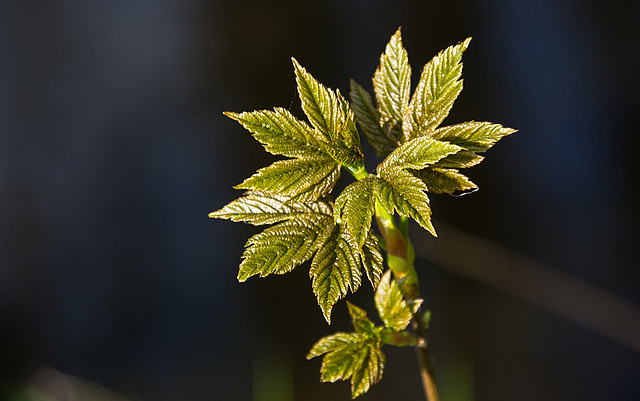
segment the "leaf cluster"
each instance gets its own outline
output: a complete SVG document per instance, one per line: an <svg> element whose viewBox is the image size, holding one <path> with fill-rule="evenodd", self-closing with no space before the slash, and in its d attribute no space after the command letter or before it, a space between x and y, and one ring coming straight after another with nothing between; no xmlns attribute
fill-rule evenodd
<svg viewBox="0 0 640 401"><path fill-rule="evenodd" d="M462 55L469 44L470 38L441 52L425 65L415 91L411 94L411 67L398 29L387 45L373 78L375 105L370 94L355 81L351 81L351 106L340 93L324 86L292 58L299 97L308 122L300 120L283 108L240 113L226 112L227 116L239 122L272 154L286 157L260 170L235 187L248 192L209 216L258 225L275 224L248 240L238 275L240 282L254 275L284 274L306 261L311 261L310 275L312 287L325 317L329 323L333 305L350 291L360 288L363 269L374 288L382 273L382 257L378 241L371 228L375 202L379 202L389 214L410 218L434 235L428 193L451 193L476 189L476 185L458 170L478 164L483 158L477 154L486 151L499 139L514 130L487 122L469 122L439 128L462 89ZM365 172L356 121L370 143L384 160L378 166L374 175ZM350 185L333 201L331 195L343 166L359 179Z"/></svg>
<svg viewBox="0 0 640 401"><path fill-rule="evenodd" d="M324 337L313 346L307 355L307 359L324 355L321 368L321 380L327 382L334 382L338 380L351 380L352 397L355 398L367 392L371 386L379 381L382 377L386 358L380 347L385 344L408 345L416 340L412 333L404 332L423 300L418 299L408 302L404 299L396 281L391 279L391 270L384 274L376 291L375 302L379 314L385 326L376 326L367 316L365 311L348 302L347 304L355 332L340 332ZM397 342L398 337L407 342L402 344Z"/></svg>
<svg viewBox="0 0 640 401"><path fill-rule="evenodd" d="M441 127L462 89L462 56L472 38L443 50L424 66L415 90L411 88L412 72L399 28L387 45L372 79L373 96L362 86L351 80L350 103L339 93L321 84L297 60L292 59L301 105L307 120L300 120L284 108L225 114L248 130L267 152L284 158L260 169L234 188L245 190L244 194L208 216L267 227L247 240L237 277L239 281L289 272L305 262L310 262L309 274L313 290L325 318L330 324L332 307L341 299L361 286L363 273L376 290L375 303L384 326L376 326L361 308L348 304L355 332L336 333L320 340L310 351L308 358L324 355L321 371L323 381L351 380L353 397L363 394L381 378L385 359L380 349L383 344L416 345L416 337L405 329L418 310L420 300L407 300L388 270L384 275L382 249L387 249L384 239L375 234L371 226L374 214L398 215L405 221L410 218L435 236L428 193L449 194L476 190L477 186L459 170L477 165L483 160L482 154L504 136L516 131L498 124L472 121ZM365 169L358 127L382 160L372 174ZM334 189L344 167L357 179L334 197Z"/></svg>
<svg viewBox="0 0 640 401"><path fill-rule="evenodd" d="M332 306L350 291L355 291L361 284L363 270L375 288L383 271L383 260L378 241L370 229L371 221L352 230L345 224L341 224L335 219L334 202L329 194L333 189L343 166L353 171L362 171L364 167L360 143L353 112L340 92L327 88L310 75L294 58L293 60L301 103L309 123L298 119L285 109L279 108L250 112L225 114L243 125L270 153L287 157L259 170L235 188L248 190L245 194L209 216L258 225L275 224L248 239L238 275L241 282L255 275L262 276L287 273L306 261L311 261L310 275L313 290L326 319L330 323Z"/></svg>

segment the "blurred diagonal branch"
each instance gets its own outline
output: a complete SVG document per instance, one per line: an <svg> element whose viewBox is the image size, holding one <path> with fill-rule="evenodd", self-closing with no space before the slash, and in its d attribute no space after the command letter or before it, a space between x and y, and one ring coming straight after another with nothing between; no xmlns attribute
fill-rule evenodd
<svg viewBox="0 0 640 401"><path fill-rule="evenodd" d="M441 221L433 221L438 230L439 237L435 239L425 236L416 236L415 242L416 256L431 261L437 265L455 274L473 279L505 292L589 329L640 353L640 306L545 264L525 256L498 244L463 232Z"/></svg>

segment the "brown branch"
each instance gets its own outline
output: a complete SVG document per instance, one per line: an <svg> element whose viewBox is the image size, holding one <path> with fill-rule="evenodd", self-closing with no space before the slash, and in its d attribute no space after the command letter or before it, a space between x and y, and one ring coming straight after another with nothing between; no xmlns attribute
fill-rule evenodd
<svg viewBox="0 0 640 401"><path fill-rule="evenodd" d="M424 392L427 401L439 401L439 397L435 380L435 373L430 352L427 339L428 329L423 326L423 322L421 318L422 313L419 309L413 319L413 327L417 336L421 339L420 343L415 347L420 367L420 374Z"/></svg>

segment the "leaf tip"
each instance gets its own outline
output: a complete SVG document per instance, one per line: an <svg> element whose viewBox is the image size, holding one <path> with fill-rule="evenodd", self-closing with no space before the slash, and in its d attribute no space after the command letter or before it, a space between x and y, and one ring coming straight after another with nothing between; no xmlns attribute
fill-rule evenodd
<svg viewBox="0 0 640 401"><path fill-rule="evenodd" d="M297 71L304 71L304 67L302 67L302 66L295 57L291 57L291 60L294 66L294 69Z"/></svg>
<svg viewBox="0 0 640 401"><path fill-rule="evenodd" d="M331 325L331 308L328 309L328 310L323 307L322 308L322 312L325 319L328 325Z"/></svg>
<svg viewBox="0 0 640 401"><path fill-rule="evenodd" d="M434 226L433 225L430 218L425 222L427 223L423 226L432 236L437 238L438 236Z"/></svg>
<svg viewBox="0 0 640 401"><path fill-rule="evenodd" d="M512 128L507 127L503 127L501 131L501 133L505 136L518 132L519 130Z"/></svg>
<svg viewBox="0 0 640 401"><path fill-rule="evenodd" d="M463 48L463 51L467 49L472 39L472 37L469 37L465 39L461 44Z"/></svg>

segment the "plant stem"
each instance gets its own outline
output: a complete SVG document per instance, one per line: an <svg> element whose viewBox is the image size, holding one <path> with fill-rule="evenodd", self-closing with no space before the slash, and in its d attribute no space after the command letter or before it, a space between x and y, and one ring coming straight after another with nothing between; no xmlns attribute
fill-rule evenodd
<svg viewBox="0 0 640 401"><path fill-rule="evenodd" d="M413 326L416 334L421 340L416 347L416 351L420 368L420 373L426 400L429 401L439 401L439 398L435 381L435 374L427 338L428 329L424 327L421 317L421 312L419 309L413 320Z"/></svg>
<svg viewBox="0 0 640 401"><path fill-rule="evenodd" d="M419 297L418 277L414 267L415 252L408 235L408 219L401 217L398 225L393 216L386 211L378 199L376 199L375 214L379 229L385 242L387 254L387 262L395 277L402 284L400 288L406 300L413 300ZM418 339L418 343L415 347L420 367L420 373L426 400L431 401L439 401L435 380L435 376L427 340L428 326L422 318L422 313L420 309L414 315L412 323L414 331Z"/></svg>

